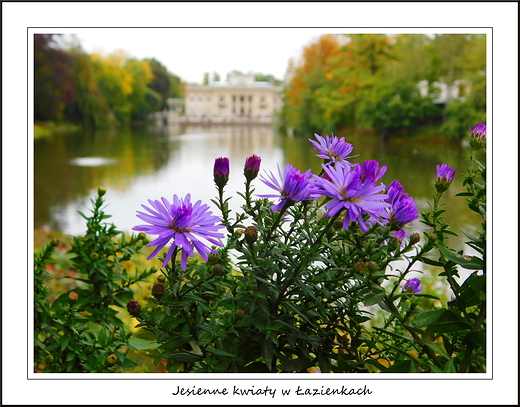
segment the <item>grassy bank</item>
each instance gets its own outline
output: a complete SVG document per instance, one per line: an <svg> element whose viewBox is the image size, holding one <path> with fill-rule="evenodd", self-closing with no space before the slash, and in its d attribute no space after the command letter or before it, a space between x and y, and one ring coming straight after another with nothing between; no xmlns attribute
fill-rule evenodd
<svg viewBox="0 0 520 407"><path fill-rule="evenodd" d="M59 123L50 121L48 122L38 122L34 123L34 139L44 138L52 136L56 134L64 134L73 133L79 131L81 127L78 125L71 123Z"/></svg>

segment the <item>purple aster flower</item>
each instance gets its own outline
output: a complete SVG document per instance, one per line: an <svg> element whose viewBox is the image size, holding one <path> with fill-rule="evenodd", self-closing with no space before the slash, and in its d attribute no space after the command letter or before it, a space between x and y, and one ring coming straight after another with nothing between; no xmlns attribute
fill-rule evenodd
<svg viewBox="0 0 520 407"><path fill-rule="evenodd" d="M412 278L405 283L404 286L401 286L403 292L418 294L422 292L422 288L423 288L420 284L420 280L416 278Z"/></svg>
<svg viewBox="0 0 520 407"><path fill-rule="evenodd" d="M368 213L370 222L380 222L381 216L386 216L386 209L391 205L386 200L389 195L381 193L386 187L382 184L378 185L374 182L362 181L360 177L362 173L360 165L356 165L352 168L348 165L344 165L337 163L334 167L323 165L324 170L327 177L314 177L315 186L311 192L329 197L333 199L324 206L329 211L325 216L332 217L342 210L346 210L343 228L347 229L351 221L359 223L365 233L369 228L365 223L363 215Z"/></svg>
<svg viewBox="0 0 520 407"><path fill-rule="evenodd" d="M244 174L246 178L249 182L256 178L259 172L260 168L261 158L254 154L253 155L247 158L246 159L244 167Z"/></svg>
<svg viewBox="0 0 520 407"><path fill-rule="evenodd" d="M441 193L447 190L454 178L456 171L450 167L446 164L436 165L436 181L435 186L438 192Z"/></svg>
<svg viewBox="0 0 520 407"><path fill-rule="evenodd" d="M309 140L314 146L318 151L317 157L336 162L339 161L344 161L348 158L350 158L349 155L353 150L352 144L346 142L343 136L340 140L335 136L329 137L328 134L325 138L315 133L314 136L316 137L317 141L310 139Z"/></svg>
<svg viewBox="0 0 520 407"><path fill-rule="evenodd" d="M387 202L391 204L388 210L388 223L391 230L397 231L401 231L405 237L409 237L408 233L402 229L406 225L417 219L419 214L414 199L404 192L404 187L397 181L393 181L389 186L387 190L388 198ZM396 238L398 237L394 234Z"/></svg>
<svg viewBox="0 0 520 407"><path fill-rule="evenodd" d="M482 138L486 138L486 125L484 124L477 124L472 130L470 126L469 125L470 134L473 136Z"/></svg>
<svg viewBox="0 0 520 407"><path fill-rule="evenodd" d="M485 146L486 140L486 125L484 124L477 124L472 130L470 126L469 125L470 137L470 145L474 148L479 149Z"/></svg>
<svg viewBox="0 0 520 407"><path fill-rule="evenodd" d="M172 257L175 248L180 247L182 251L182 270L186 269L187 256L194 257L194 247L205 262L207 259L207 255L216 251L207 246L207 241L217 246L224 246L221 242L216 239L225 237L222 233L218 233L218 229L225 227L220 224L221 220L218 216L212 215L208 205L204 204L199 200L194 205L190 201L192 196L188 193L184 199L180 199L174 194L172 204L164 197L160 200L147 200L152 207L142 206L148 213L137 211L137 217L149 224L136 226L132 230L141 231L151 234L160 235L146 246L157 246L148 258L150 259L158 254L170 241L171 245L163 262L163 268Z"/></svg>
<svg viewBox="0 0 520 407"><path fill-rule="evenodd" d="M214 181L216 185L217 185L219 189L223 188L227 183L229 178L230 170L229 163L229 159L225 157L215 158L214 169Z"/></svg>
<svg viewBox="0 0 520 407"><path fill-rule="evenodd" d="M258 195L261 197L276 197L280 198L279 204L271 206L271 211L277 211L295 204L304 200L312 199L310 195L311 181L312 174L310 169L303 173L302 173L294 167L287 163L283 174L279 166L278 169L279 180L274 176L272 172L266 173L266 176L261 176L260 178L262 182L271 188L278 191L280 194L272 194Z"/></svg>
<svg viewBox="0 0 520 407"><path fill-rule="evenodd" d="M397 240L397 242L402 243L405 237L408 237L408 233L403 229L399 229L391 234L391 236Z"/></svg>
<svg viewBox="0 0 520 407"><path fill-rule="evenodd" d="M367 160L360 164L359 163L360 180L368 182L376 182L380 180L386 172L388 166L383 166L379 171L379 162L375 160Z"/></svg>

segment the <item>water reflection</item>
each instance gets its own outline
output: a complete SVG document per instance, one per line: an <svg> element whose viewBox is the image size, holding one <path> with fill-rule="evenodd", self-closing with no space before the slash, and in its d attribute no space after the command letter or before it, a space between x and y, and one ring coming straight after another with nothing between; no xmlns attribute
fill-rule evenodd
<svg viewBox="0 0 520 407"><path fill-rule="evenodd" d="M231 194L237 190L242 191L244 179L242 174L245 157L256 154L262 157L262 169L276 170L276 166L288 162L302 170L310 168L318 173L321 163L307 137L290 137L277 134L269 125L252 126L173 126L87 132L78 136L58 137L35 141L34 208L35 228L49 228L75 235L83 233L85 226L77 211L88 211L90 199L101 184L107 188L107 212L114 216L110 219L121 230L129 232L138 220L134 214L146 200L190 193L195 201L200 199L209 204L216 192L212 177L213 164L216 157L225 156L230 158L231 177L226 191ZM383 180L387 184L396 179L402 183L409 194L415 198L420 210L428 210L428 202L432 196L436 164L446 163L459 171L453 185L446 194L446 220L457 232L459 226L474 232L479 227L480 218L467 209L464 198L454 196L463 190L461 173L465 171L466 150L458 145L440 144L434 140L428 142L411 139L392 139L388 145L380 143L377 137L342 133L354 146L354 154L360 154L352 162L374 159L389 167ZM235 193L230 202L232 210L238 210L243 201ZM256 193L267 193L267 187L257 180ZM453 241L455 248L463 248L464 237Z"/></svg>

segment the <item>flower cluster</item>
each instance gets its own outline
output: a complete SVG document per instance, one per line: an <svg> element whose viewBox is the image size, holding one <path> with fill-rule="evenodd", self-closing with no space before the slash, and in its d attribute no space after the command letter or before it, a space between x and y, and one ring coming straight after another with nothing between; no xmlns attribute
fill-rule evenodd
<svg viewBox="0 0 520 407"><path fill-rule="evenodd" d="M410 238L404 227L419 218L415 200L405 192L403 186L397 181L393 181L388 187L380 181L386 173L387 167L374 160L367 160L357 164L349 162L354 147L343 138L315 134L316 140L309 139L318 152L317 156L324 159L321 175L314 174L309 170L302 172L290 164L286 164L282 171L279 165L277 176L269 170L259 177L261 181L277 193L258 195L262 197L279 199L270 208L272 212L283 211L300 202L325 198L325 217L335 217L343 215L343 228L347 229L352 223L358 224L362 231L366 232L376 224L383 226L401 243L405 237ZM218 239L225 237L218 230L224 227L220 218L212 215L207 205L203 205L200 200L192 205L189 193L184 200L174 195L173 205L164 198L155 201L149 200L150 206L141 205L148 213L138 211L138 217L149 224L134 227L134 230L157 235L159 236L147 246L157 246L148 258L156 256L167 244L171 243L163 262L164 267L179 247L182 253L181 261L183 270L186 269L187 257L193 257L195 248L205 262L209 253L215 252L206 242L222 247L223 245ZM220 157L215 160L214 169L214 181L221 192L229 179L229 158ZM455 172L446 164L437 166L436 189L443 192L452 182ZM245 160L244 173L248 184L259 175L261 158L253 154ZM485 125L476 125L471 134L485 135ZM247 241L254 242L256 235L251 228Z"/></svg>

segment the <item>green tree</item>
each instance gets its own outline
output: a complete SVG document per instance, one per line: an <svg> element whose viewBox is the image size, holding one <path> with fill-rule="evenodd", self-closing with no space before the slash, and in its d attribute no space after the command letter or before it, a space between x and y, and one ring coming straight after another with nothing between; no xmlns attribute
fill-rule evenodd
<svg viewBox="0 0 520 407"><path fill-rule="evenodd" d="M91 57L78 47L70 51L74 58L74 74L75 86L78 97L76 101L68 106L67 115L72 122L81 123L88 127L106 127L115 124L115 120L110 120L110 108L106 98L99 89Z"/></svg>
<svg viewBox="0 0 520 407"><path fill-rule="evenodd" d="M128 98L131 105L131 120L144 120L153 109L149 102L147 95L153 91L148 86L154 77L152 69L148 61L139 61L135 59L129 59L125 64L124 69L127 70L132 78L132 91Z"/></svg>
<svg viewBox="0 0 520 407"><path fill-rule="evenodd" d="M60 121L64 119L64 115L67 104L75 102L78 96L75 89L73 75L74 61L70 54L59 48L55 39L56 34L36 34L34 37L34 120L51 120Z"/></svg>
<svg viewBox="0 0 520 407"><path fill-rule="evenodd" d="M467 135L468 124L486 122L486 35L459 35L454 38L454 43L460 46L451 52L441 49L446 40L438 39L436 54L443 72L448 74L446 82L453 84L453 81L464 79L468 81L465 85L470 89L461 89L462 94L467 93L463 97L456 100L449 100L444 109L444 122L440 130L453 137L461 139ZM455 66L448 69L450 59Z"/></svg>
<svg viewBox="0 0 520 407"><path fill-rule="evenodd" d="M157 94L153 96L148 95L147 99L151 102L149 102L153 107L153 111L164 109L167 105L166 100L169 96L172 85L171 76L166 67L163 66L159 61L154 58L151 59L147 60L151 68L153 74L153 78L149 85L150 90L151 90ZM157 95L159 98L159 105L157 105Z"/></svg>

